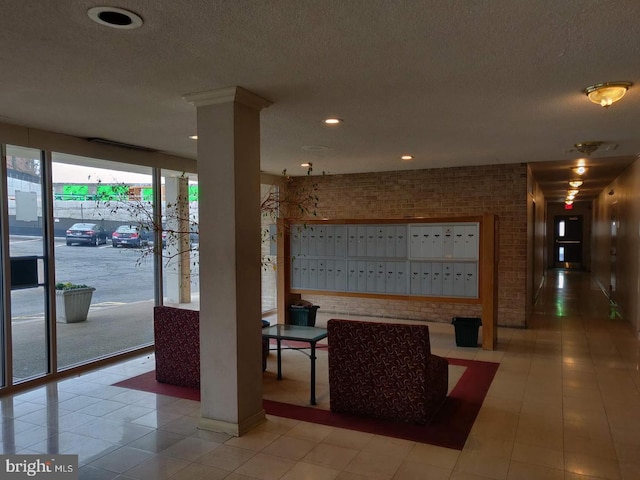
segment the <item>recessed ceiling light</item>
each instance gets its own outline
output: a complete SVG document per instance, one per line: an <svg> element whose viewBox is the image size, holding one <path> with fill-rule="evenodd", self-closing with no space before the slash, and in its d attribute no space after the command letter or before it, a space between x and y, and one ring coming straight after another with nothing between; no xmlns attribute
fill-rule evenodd
<svg viewBox="0 0 640 480"><path fill-rule="evenodd" d="M344 120L337 118L328 118L324 120L324 123L328 125L335 125L339 124Z"/></svg>
<svg viewBox="0 0 640 480"><path fill-rule="evenodd" d="M188 138L192 140L197 140L198 138L198 136L196 135L190 135Z"/></svg>
<svg viewBox="0 0 640 480"><path fill-rule="evenodd" d="M586 173L587 169L585 166L579 166L577 167L572 169L574 173L578 175L582 175Z"/></svg>
<svg viewBox="0 0 640 480"><path fill-rule="evenodd" d="M87 12L88 16L95 22L108 27L119 29L132 29L139 28L143 23L142 17L130 11L116 7L104 6L91 7Z"/></svg>
<svg viewBox="0 0 640 480"><path fill-rule="evenodd" d="M411 155L402 155L401 158L403 160L412 160L414 157Z"/></svg>

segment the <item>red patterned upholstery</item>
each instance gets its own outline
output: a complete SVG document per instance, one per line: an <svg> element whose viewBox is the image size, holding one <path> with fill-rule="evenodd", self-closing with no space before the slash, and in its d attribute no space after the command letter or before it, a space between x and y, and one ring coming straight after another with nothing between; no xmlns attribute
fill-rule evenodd
<svg viewBox="0 0 640 480"><path fill-rule="evenodd" d="M195 388L200 388L200 360L199 337L199 311L157 305L154 309L154 327L156 374L157 381L174 385Z"/></svg>
<svg viewBox="0 0 640 480"><path fill-rule="evenodd" d="M200 359L199 336L199 311L157 305L154 309L154 325L156 376L157 381L174 385L195 388L200 388ZM269 353L269 346L268 339L262 338L262 366L264 371L266 367L267 357Z"/></svg>
<svg viewBox="0 0 640 480"><path fill-rule="evenodd" d="M327 322L330 399L330 407L333 412L397 420L422 424L427 423L443 402L448 391L448 363L446 359L431 354L428 325L416 325L380 323L332 319Z"/></svg>

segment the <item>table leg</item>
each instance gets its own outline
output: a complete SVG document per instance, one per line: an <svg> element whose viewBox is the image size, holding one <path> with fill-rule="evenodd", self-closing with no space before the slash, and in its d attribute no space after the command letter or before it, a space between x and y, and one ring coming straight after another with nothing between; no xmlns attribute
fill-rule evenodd
<svg viewBox="0 0 640 480"><path fill-rule="evenodd" d="M310 361L311 359L311 386L310 390L311 392L310 405L316 405L315 390L315 365L316 355L315 357L316 343L314 342L310 342L311 344Z"/></svg>
<svg viewBox="0 0 640 480"><path fill-rule="evenodd" d="M277 379L280 380L282 379L281 368L281 340L277 338Z"/></svg>

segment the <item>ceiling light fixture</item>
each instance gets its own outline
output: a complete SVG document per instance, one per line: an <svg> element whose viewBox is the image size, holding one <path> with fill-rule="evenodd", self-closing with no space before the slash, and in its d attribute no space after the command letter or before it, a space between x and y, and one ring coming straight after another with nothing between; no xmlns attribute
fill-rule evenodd
<svg viewBox="0 0 640 480"><path fill-rule="evenodd" d="M307 168L312 167L313 164L310 162L307 162L303 163L299 166Z"/></svg>
<svg viewBox="0 0 640 480"><path fill-rule="evenodd" d="M328 118L324 120L324 123L328 125L336 125L342 123L343 120L338 118Z"/></svg>
<svg viewBox="0 0 640 480"><path fill-rule="evenodd" d="M580 191L576 189L572 189L567 191L568 195L572 195L573 196L577 195L579 192Z"/></svg>
<svg viewBox="0 0 640 480"><path fill-rule="evenodd" d="M401 158L403 160L412 160L414 157L411 155L402 155Z"/></svg>
<svg viewBox="0 0 640 480"><path fill-rule="evenodd" d="M570 182L569 180L569 185L574 188L577 188L583 185L584 182L581 180L571 180Z"/></svg>
<svg viewBox="0 0 640 480"><path fill-rule="evenodd" d="M188 138L192 140L196 140L198 139L198 135L190 135Z"/></svg>
<svg viewBox="0 0 640 480"><path fill-rule="evenodd" d="M133 12L120 8L108 6L98 6L90 8L87 12L87 14L92 21L111 28L122 29L135 29L141 27L143 23L143 21L141 17Z"/></svg>
<svg viewBox="0 0 640 480"><path fill-rule="evenodd" d="M585 88L584 92L592 103L598 104L605 108L620 100L626 93L629 88L632 84L631 82L610 82L606 83L602 83L593 85Z"/></svg>
<svg viewBox="0 0 640 480"><path fill-rule="evenodd" d="M563 202L567 205L571 205L573 204L573 200L568 200L568 199Z"/></svg>
<svg viewBox="0 0 640 480"><path fill-rule="evenodd" d="M583 142L574 144L574 145L579 152L584 154L588 156L592 153L596 151L600 146L605 143L601 141L587 141Z"/></svg>
<svg viewBox="0 0 640 480"><path fill-rule="evenodd" d="M584 166L579 166L572 169L573 172L578 175L582 175L586 173L587 172L587 168Z"/></svg>

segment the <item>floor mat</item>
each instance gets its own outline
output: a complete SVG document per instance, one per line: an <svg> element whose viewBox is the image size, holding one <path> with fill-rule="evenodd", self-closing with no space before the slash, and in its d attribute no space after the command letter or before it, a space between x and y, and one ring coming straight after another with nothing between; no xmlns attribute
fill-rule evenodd
<svg viewBox="0 0 640 480"><path fill-rule="evenodd" d="M499 365L498 363L448 358L449 364L467 367L460 379L447 397L443 405L428 425L418 425L401 422L360 417L352 415L340 414L318 408L295 405L268 400L262 400L266 414L336 427L366 432L461 450L464 445ZM155 380L155 370L114 384L116 386L199 401L200 397L200 390L161 383Z"/></svg>

